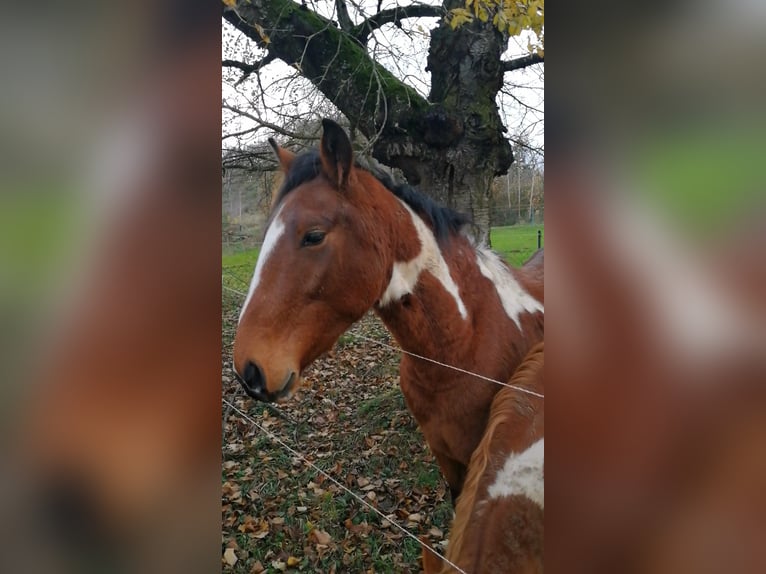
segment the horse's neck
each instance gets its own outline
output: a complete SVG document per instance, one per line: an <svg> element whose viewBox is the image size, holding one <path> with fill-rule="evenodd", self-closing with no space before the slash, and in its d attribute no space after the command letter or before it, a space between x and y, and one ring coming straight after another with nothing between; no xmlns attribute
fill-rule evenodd
<svg viewBox="0 0 766 574"><path fill-rule="evenodd" d="M431 229L409 206L399 201L399 211L396 218L396 227L393 231L392 253L388 281L375 306L376 311L402 347L407 351L422 354L427 353L432 345L443 346L445 336L450 332L460 331L468 317L468 310L461 294L461 289L455 279L458 275L451 268Z"/></svg>
<svg viewBox="0 0 766 574"><path fill-rule="evenodd" d="M472 349L485 337L495 339L491 344L510 348L514 336L525 336L531 326L524 316L542 311L542 303L529 294L527 284L535 281L535 277L509 269L494 253L475 247L465 237L452 237L448 246L442 247L427 224L406 205L402 204L407 216L398 218L402 222L396 231L397 243L389 281L375 307L378 314L404 350L475 371L476 365L469 364L476 356ZM487 373L494 368L486 365Z"/></svg>

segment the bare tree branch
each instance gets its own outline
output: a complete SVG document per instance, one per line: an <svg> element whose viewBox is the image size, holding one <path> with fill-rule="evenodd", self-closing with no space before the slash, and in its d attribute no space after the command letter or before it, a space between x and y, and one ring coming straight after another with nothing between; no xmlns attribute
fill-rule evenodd
<svg viewBox="0 0 766 574"><path fill-rule="evenodd" d="M530 145L526 140L521 138L511 137L510 140L513 144L519 147L527 150L531 152L540 156L544 156L544 148Z"/></svg>
<svg viewBox="0 0 766 574"><path fill-rule="evenodd" d="M293 132L270 122L266 121L259 117L238 108L225 103L223 103L222 108L249 119L264 127L268 128L280 134L290 138L304 140L311 140L317 138L309 137Z"/></svg>
<svg viewBox="0 0 766 574"><path fill-rule="evenodd" d="M536 54L536 53L506 61L501 61L501 68L503 72L507 72L525 68L535 64L542 63L544 62L544 57Z"/></svg>
<svg viewBox="0 0 766 574"><path fill-rule="evenodd" d="M336 10L339 24L341 29L347 32L351 33L354 26L353 22L350 17L345 1L346 0L335 0Z"/></svg>
<svg viewBox="0 0 766 574"><path fill-rule="evenodd" d="M540 116L544 115L544 111L526 102L514 95L512 91L504 88L500 91L508 97L509 97L521 107L525 108L534 112L540 115Z"/></svg>
<svg viewBox="0 0 766 574"><path fill-rule="evenodd" d="M277 58L273 53L269 53L258 61L251 64L235 60L227 59L222 61L222 67L232 67L242 70L243 74L236 83L235 86L239 85L253 73L258 71Z"/></svg>
<svg viewBox="0 0 766 574"><path fill-rule="evenodd" d="M258 131L265 126L259 125L254 127L239 131L223 135L222 136L222 141L226 139L233 138L237 138L243 135L254 133Z"/></svg>
<svg viewBox="0 0 766 574"><path fill-rule="evenodd" d="M223 17L246 36L297 70L323 93L366 137L371 138L384 127L406 123L428 108L428 101L413 88L403 82L368 54L365 47L347 33L339 29L328 19L291 0L240 0L235 10L223 10Z"/></svg>
<svg viewBox="0 0 766 574"><path fill-rule="evenodd" d="M265 148L264 147L246 149L236 148L222 149L222 169L224 173L228 170L239 170L252 172L273 171L277 169L278 165L272 149L269 147Z"/></svg>
<svg viewBox="0 0 766 574"><path fill-rule="evenodd" d="M351 33L361 43L366 44L369 37L370 33L388 23L392 23L397 25L403 20L408 18L425 17L442 17L445 13L443 6L433 6L427 5L415 4L410 6L390 8L379 12L353 28Z"/></svg>

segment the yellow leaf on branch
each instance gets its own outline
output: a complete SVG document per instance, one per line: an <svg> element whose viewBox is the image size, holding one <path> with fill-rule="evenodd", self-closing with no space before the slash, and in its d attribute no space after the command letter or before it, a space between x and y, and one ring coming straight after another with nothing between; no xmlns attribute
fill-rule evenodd
<svg viewBox="0 0 766 574"><path fill-rule="evenodd" d="M264 29L257 23L253 25L261 38L262 41L266 44L270 44L271 42L269 36L265 33Z"/></svg>
<svg viewBox="0 0 766 574"><path fill-rule="evenodd" d="M518 36L524 31L532 31L537 38L529 43L529 53L535 53L544 46L544 0L517 0L510 2L503 0L465 0L465 8L457 8L449 11L446 18L450 26L454 30L466 23L477 19L484 23L491 22L494 27L503 32L507 32L511 36Z"/></svg>

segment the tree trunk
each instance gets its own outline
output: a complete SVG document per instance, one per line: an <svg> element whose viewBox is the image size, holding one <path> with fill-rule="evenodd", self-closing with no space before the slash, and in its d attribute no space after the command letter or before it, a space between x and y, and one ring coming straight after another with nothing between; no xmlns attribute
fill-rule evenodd
<svg viewBox="0 0 766 574"><path fill-rule="evenodd" d="M237 3L236 12L224 9L224 17L241 31L287 63L295 66L331 100L366 137L374 140L373 155L380 163L401 169L408 181L439 201L472 216L480 240L489 241L491 185L494 176L505 174L514 159L497 108L496 97L504 79L500 58L508 38L490 24L476 20L455 30L442 18L432 32L426 71L431 72L431 92L427 101L373 60L362 43L340 30L327 20L290 0L244 0ZM444 0L444 10L465 6L462 0ZM370 94L370 85L380 85L378 94Z"/></svg>
<svg viewBox="0 0 766 574"><path fill-rule="evenodd" d="M423 192L458 211L470 215L474 225L474 233L479 241L489 246L489 239L491 196L490 190L493 176L487 173L462 171L457 173L450 165L445 172L436 173L429 164L425 164L420 167L419 173L421 178L418 187Z"/></svg>
<svg viewBox="0 0 766 574"><path fill-rule="evenodd" d="M453 31L444 19L431 33L427 71L431 72L431 90L428 109L416 118L413 126L405 131L386 130L373 151L377 160L402 169L408 180L436 199L472 216L479 240L489 243L492 180L497 175L505 174L513 161L511 147L504 135L505 130L495 100L504 80L500 57L508 38L492 26L476 21ZM463 0L445 0L445 9L463 7Z"/></svg>

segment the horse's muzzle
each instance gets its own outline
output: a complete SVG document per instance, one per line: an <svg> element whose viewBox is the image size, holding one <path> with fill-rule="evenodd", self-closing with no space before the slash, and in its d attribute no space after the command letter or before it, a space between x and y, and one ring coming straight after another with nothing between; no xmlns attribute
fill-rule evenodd
<svg viewBox="0 0 766 574"><path fill-rule="evenodd" d="M266 382L264 374L261 368L254 362L248 361L242 374L235 373L246 393L251 397L257 400L265 402L274 402L282 398L289 397L293 387L298 378L296 372L290 372L286 377L278 391L274 392L269 392L266 386Z"/></svg>

